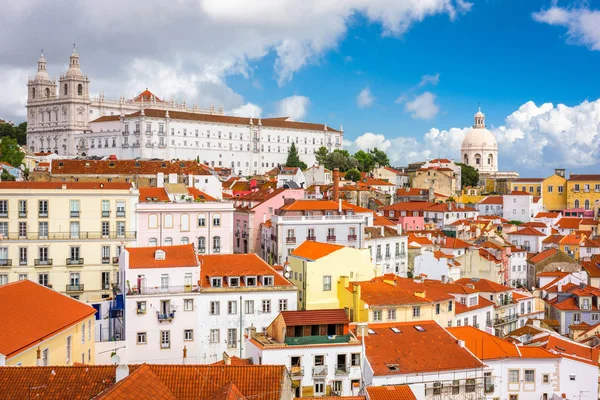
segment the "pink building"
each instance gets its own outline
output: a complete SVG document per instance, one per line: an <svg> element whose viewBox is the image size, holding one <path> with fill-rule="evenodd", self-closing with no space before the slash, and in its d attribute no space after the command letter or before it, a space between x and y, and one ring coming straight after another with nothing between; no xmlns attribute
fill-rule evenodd
<svg viewBox="0 0 600 400"><path fill-rule="evenodd" d="M401 225L404 231L419 231L424 229L425 222L423 216L402 216L398 218L398 225Z"/></svg>
<svg viewBox="0 0 600 400"><path fill-rule="evenodd" d="M233 220L234 208L231 202L220 201L194 188L188 188L181 184L165 184L165 187L139 188L140 198L137 207L137 246L144 247L194 244L196 251L201 254L231 254L233 249Z"/></svg>
<svg viewBox="0 0 600 400"><path fill-rule="evenodd" d="M264 189L256 190L244 196L234 198L235 207L234 220L234 253L259 253L260 245L260 224L270 219L274 212L284 205L285 199L304 199L304 189L270 189Z"/></svg>

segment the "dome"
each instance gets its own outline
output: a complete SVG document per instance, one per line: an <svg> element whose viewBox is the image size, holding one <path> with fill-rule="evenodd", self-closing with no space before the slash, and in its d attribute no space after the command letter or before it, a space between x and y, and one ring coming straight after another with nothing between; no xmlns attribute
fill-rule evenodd
<svg viewBox="0 0 600 400"><path fill-rule="evenodd" d="M482 149L497 150L497 142L492 132L485 128L478 128L472 127L467 133L462 143L462 149Z"/></svg>
<svg viewBox="0 0 600 400"><path fill-rule="evenodd" d="M46 69L46 60L44 56L42 51L40 58L38 60L38 70L36 76L36 81L50 81L51 79Z"/></svg>

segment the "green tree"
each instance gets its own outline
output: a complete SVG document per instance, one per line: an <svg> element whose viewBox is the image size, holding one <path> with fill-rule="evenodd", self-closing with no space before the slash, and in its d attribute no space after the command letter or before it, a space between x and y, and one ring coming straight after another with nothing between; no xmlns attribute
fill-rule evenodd
<svg viewBox="0 0 600 400"><path fill-rule="evenodd" d="M518 226L522 224L523 223L522 221L514 220L510 220L509 223L510 224Z"/></svg>
<svg viewBox="0 0 600 400"><path fill-rule="evenodd" d="M15 167L19 167L21 165L24 158L24 154L21 149L16 140L9 137L3 137L0 141L0 160L9 164Z"/></svg>
<svg viewBox="0 0 600 400"><path fill-rule="evenodd" d="M352 168L347 171L345 175L345 178L354 182L356 182L361 179L361 174L359 170L355 168Z"/></svg>
<svg viewBox="0 0 600 400"><path fill-rule="evenodd" d="M321 146L315 153L315 157L318 164L321 165L325 165L329 152L325 146Z"/></svg>
<svg viewBox="0 0 600 400"><path fill-rule="evenodd" d="M303 170L307 168L307 165L303 162L301 160L299 156L298 152L294 143L292 141L292 144L288 152L288 155L285 166L288 167L299 167Z"/></svg>
<svg viewBox="0 0 600 400"><path fill-rule="evenodd" d="M474 168L465 164L461 163L455 164L461 167L461 187L474 186L478 186L479 182L479 172Z"/></svg>
<svg viewBox="0 0 600 400"><path fill-rule="evenodd" d="M9 174L7 171L3 170L2 171L0 175L0 180L3 181L15 181L15 177Z"/></svg>
<svg viewBox="0 0 600 400"><path fill-rule="evenodd" d="M375 148L370 151L370 154L373 156L375 163L382 167L385 166L389 166L390 164L389 159L387 155L384 151L380 150L375 147Z"/></svg>
<svg viewBox="0 0 600 400"><path fill-rule="evenodd" d="M358 166L357 160L350 156L348 152L344 151L336 150L330 153L329 153L325 162L325 168L332 170L338 168L341 172L345 172L349 170Z"/></svg>
<svg viewBox="0 0 600 400"><path fill-rule="evenodd" d="M19 145L26 145L26 140L27 124L28 123L24 122L20 124L15 126L7 123L0 124L0 138L8 137L16 140Z"/></svg>
<svg viewBox="0 0 600 400"><path fill-rule="evenodd" d="M361 150L356 152L353 157L357 160L358 164L358 169L363 172L370 172L375 165L375 160L372 154Z"/></svg>

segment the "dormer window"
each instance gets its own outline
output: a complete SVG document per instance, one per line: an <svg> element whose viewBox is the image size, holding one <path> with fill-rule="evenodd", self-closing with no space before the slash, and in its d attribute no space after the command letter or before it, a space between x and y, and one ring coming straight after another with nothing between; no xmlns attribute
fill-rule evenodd
<svg viewBox="0 0 600 400"><path fill-rule="evenodd" d="M240 278L238 277L229 277L229 287L239 287L240 285Z"/></svg>
<svg viewBox="0 0 600 400"><path fill-rule="evenodd" d="M257 278L254 276L249 276L245 278L246 284L246 286L251 287L252 287L256 286Z"/></svg>
<svg viewBox="0 0 600 400"><path fill-rule="evenodd" d="M273 286L274 278L273 276L264 276L263 279L263 286Z"/></svg>
<svg viewBox="0 0 600 400"><path fill-rule="evenodd" d="M220 277L215 277L211 278L211 287L218 287L218 288L222 287L222 278Z"/></svg>
<svg viewBox="0 0 600 400"><path fill-rule="evenodd" d="M155 260L165 260L166 252L162 250L156 250L155 253Z"/></svg>

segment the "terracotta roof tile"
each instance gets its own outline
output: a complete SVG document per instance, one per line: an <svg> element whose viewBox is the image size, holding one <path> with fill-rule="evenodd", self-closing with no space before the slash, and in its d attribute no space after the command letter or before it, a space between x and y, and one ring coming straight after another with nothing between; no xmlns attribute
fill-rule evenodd
<svg viewBox="0 0 600 400"><path fill-rule="evenodd" d="M582 268L587 272L590 277L595 278L600 278L600 260L595 259L597 260L584 261L580 264L582 264Z"/></svg>
<svg viewBox="0 0 600 400"><path fill-rule="evenodd" d="M289 281L282 276L274 269L257 255L253 253L251 254L226 254L204 255L197 256L200 262L201 288L211 288L209 277L220 277L273 276L273 286L278 287L284 286L289 287L294 286ZM223 288L228 288L228 280L224 279L222 283ZM242 288L246 286L244 279L240 279L239 283ZM258 278L256 284L259 288L264 286Z"/></svg>
<svg viewBox="0 0 600 400"><path fill-rule="evenodd" d="M515 235L536 236L545 236L544 234L536 229L529 227L526 227L519 229L515 232L510 232L506 234L508 235Z"/></svg>
<svg viewBox="0 0 600 400"><path fill-rule="evenodd" d="M370 306L404 305L419 304L426 304L448 300L454 300L453 296L432 286L428 286L423 283L417 283L413 279L405 278L401 278L390 274L374 278L369 281L351 282L347 290L352 291L352 287L356 286L360 286L360 290L361 299Z"/></svg>
<svg viewBox="0 0 600 400"><path fill-rule="evenodd" d="M309 310L287 311L282 311L281 315L287 327L288 326L319 325L320 324L348 324L349 322L348 317L343 309L326 309L324 310Z"/></svg>
<svg viewBox="0 0 600 400"><path fill-rule="evenodd" d="M482 292L491 293L495 293L508 291L512 291L512 288L486 279L462 278L454 282L463 285L473 285L474 288Z"/></svg>
<svg viewBox="0 0 600 400"><path fill-rule="evenodd" d="M161 172L166 175L170 173L175 173L179 175L212 175L206 167L194 161L143 160L83 160L57 159L52 161L52 175L108 175L112 176L117 175L155 175Z"/></svg>
<svg viewBox="0 0 600 400"><path fill-rule="evenodd" d="M487 196L478 203L481 204L503 205L503 200L502 196Z"/></svg>
<svg viewBox="0 0 600 400"><path fill-rule="evenodd" d="M579 229L580 221L583 219L581 218L567 217L563 217L557 222L555 226L560 229Z"/></svg>
<svg viewBox="0 0 600 400"><path fill-rule="evenodd" d="M559 212L538 212L540 213L536 214L535 218L549 218L553 219L558 217L562 214Z"/></svg>
<svg viewBox="0 0 600 400"><path fill-rule="evenodd" d="M139 203L150 202L169 202L170 200L164 188L152 187L143 187L139 189Z"/></svg>
<svg viewBox="0 0 600 400"><path fill-rule="evenodd" d="M228 365L252 365L252 360L251 358L245 359L240 358L236 356L230 356L230 364ZM227 365L224 360L221 360L214 363L209 364L215 366L219 365L222 366Z"/></svg>
<svg viewBox="0 0 600 400"><path fill-rule="evenodd" d="M571 181L600 181L600 175L598 174L571 174L568 180Z"/></svg>
<svg viewBox="0 0 600 400"><path fill-rule="evenodd" d="M2 318L2 329L0 329L0 353L9 358L55 335L65 329L96 313L94 308L29 280L22 280L0 286L0 314Z"/></svg>
<svg viewBox="0 0 600 400"><path fill-rule="evenodd" d="M473 246L469 243L457 238L452 238L448 237L450 238L446 238L444 242L441 246L441 248L450 249L467 249Z"/></svg>
<svg viewBox="0 0 600 400"><path fill-rule="evenodd" d="M536 254L528 259L530 262L534 263L538 263L559 252L559 250L555 248L551 248Z"/></svg>
<svg viewBox="0 0 600 400"><path fill-rule="evenodd" d="M25 181L20 182L12 181L2 181L0 184L0 189L39 190L46 190L51 189L62 190L63 187L68 190L129 190L133 188L132 183L102 182L54 182L32 181L25 182Z"/></svg>
<svg viewBox="0 0 600 400"><path fill-rule="evenodd" d="M330 254L334 252L344 248L346 246L318 242L306 240L292 252L291 255L310 260L317 260Z"/></svg>
<svg viewBox="0 0 600 400"><path fill-rule="evenodd" d="M193 244L168 246L150 247L128 247L124 250L129 253L129 269L157 268L198 267L198 262L196 254ZM156 259L156 251L164 251L165 255L164 259Z"/></svg>
<svg viewBox="0 0 600 400"><path fill-rule="evenodd" d="M373 225L376 226L396 226L396 223L385 217L380 215L374 214L373 221Z"/></svg>
<svg viewBox="0 0 600 400"><path fill-rule="evenodd" d="M369 400L416 400L416 397L408 385L388 385L384 386L368 386L366 389L368 394Z"/></svg>
<svg viewBox="0 0 600 400"><path fill-rule="evenodd" d="M97 399L110 400L175 400L177 399L171 391L156 375L149 366L144 364L132 372L124 379L111 386L108 390L104 391L101 395L96 397Z"/></svg>
<svg viewBox="0 0 600 400"><path fill-rule="evenodd" d="M474 306L468 306L463 304L459 302L456 302L455 307L455 314L460 314L487 307L494 307L495 303L479 295L478 304Z"/></svg>

